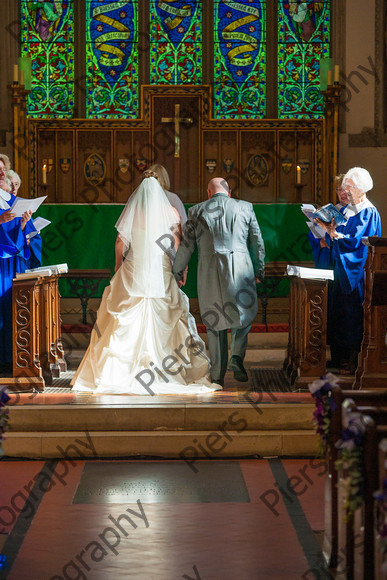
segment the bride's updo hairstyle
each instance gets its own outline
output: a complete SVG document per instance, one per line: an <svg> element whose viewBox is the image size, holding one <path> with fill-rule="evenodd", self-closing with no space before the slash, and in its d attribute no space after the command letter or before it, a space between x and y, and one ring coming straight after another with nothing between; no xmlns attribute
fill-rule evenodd
<svg viewBox="0 0 387 580"><path fill-rule="evenodd" d="M143 180L147 178L153 177L159 181L159 178L156 172L149 170L145 170L142 177Z"/></svg>

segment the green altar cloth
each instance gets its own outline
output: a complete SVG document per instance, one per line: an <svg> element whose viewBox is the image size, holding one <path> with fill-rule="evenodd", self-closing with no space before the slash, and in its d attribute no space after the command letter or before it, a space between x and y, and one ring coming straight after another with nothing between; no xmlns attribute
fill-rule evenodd
<svg viewBox="0 0 387 580"><path fill-rule="evenodd" d="M42 265L46 265L66 262L70 269L110 269L113 274L114 266L114 250L116 235L115 224L123 208L123 204L43 204L37 214L53 222L41 232L42 240ZM267 262L286 261L302 261L313 260L307 236L308 230L305 222L305 218L298 204L255 204L254 208L265 243ZM197 298L196 282L197 258L195 254L190 261L188 280L184 290L189 297ZM60 280L60 290L63 297L73 296L66 281ZM288 285L285 280L279 287L278 295L288 295ZM108 283L107 281L100 284L99 295ZM191 206L186 205L186 210Z"/></svg>

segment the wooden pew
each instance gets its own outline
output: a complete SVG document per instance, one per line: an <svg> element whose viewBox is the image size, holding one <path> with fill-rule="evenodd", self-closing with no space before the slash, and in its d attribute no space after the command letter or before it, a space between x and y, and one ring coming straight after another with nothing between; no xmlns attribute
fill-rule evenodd
<svg viewBox="0 0 387 580"><path fill-rule="evenodd" d="M374 514L373 510L374 502L373 494L378 488L379 481L378 466L378 444L387 434L387 407L373 407L359 406L351 399L345 399L342 408L343 421L346 414L361 413L362 421L365 428L363 450L363 505L356 510L354 514L349 516L345 524L344 517L342 490L338 489L338 551L341 560L338 570L339 574L345 573L345 577L349 580L366 580L374 578ZM339 480L346 478L350 475L341 469L337 476Z"/></svg>
<svg viewBox="0 0 387 580"><path fill-rule="evenodd" d="M387 331L387 320L385 314L385 310L387 303L386 285L387 263L387 239L374 236L368 238L368 256L365 268L365 295L363 307L364 311L364 334L353 388L360 389L385 389L387 382L387 368L385 338Z"/></svg>
<svg viewBox="0 0 387 580"><path fill-rule="evenodd" d="M387 555L385 545L385 539L380 537L379 530L379 526L384 526L385 516L383 506L375 499L374 501L375 505L374 513L375 513L374 541L375 547L375 563L374 568L376 580L385 580L387 572ZM378 491L383 492L383 494L387 493L384 482L387 476L387 438L384 438L379 444L378 461L379 483ZM378 517L380 517L380 522L378 522ZM382 504L386 502L383 501Z"/></svg>
<svg viewBox="0 0 387 580"><path fill-rule="evenodd" d="M361 391L343 390L339 387L333 387L332 392L332 399L336 406L336 410L332 413L330 437L328 443L328 473L325 490L325 529L323 547L323 552L328 566L332 568L336 568L338 563L338 507L337 472L334 467L338 457L338 451L334 445L340 440L342 428L342 404L346 398L352 398L356 404L367 406L387 406L387 393L379 391Z"/></svg>

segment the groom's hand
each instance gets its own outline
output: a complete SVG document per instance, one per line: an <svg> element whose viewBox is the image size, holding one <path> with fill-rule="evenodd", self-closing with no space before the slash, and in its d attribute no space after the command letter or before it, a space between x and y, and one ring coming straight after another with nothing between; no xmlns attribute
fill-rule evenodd
<svg viewBox="0 0 387 580"><path fill-rule="evenodd" d="M178 282L179 289L180 287L185 286L187 278L188 267L186 267L183 273L182 279Z"/></svg>

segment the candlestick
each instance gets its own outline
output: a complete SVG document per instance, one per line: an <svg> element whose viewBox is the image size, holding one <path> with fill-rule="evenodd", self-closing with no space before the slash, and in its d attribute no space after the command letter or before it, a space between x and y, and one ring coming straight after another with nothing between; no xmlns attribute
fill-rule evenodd
<svg viewBox="0 0 387 580"><path fill-rule="evenodd" d="M299 185L301 184L301 168L298 164L296 170L296 184Z"/></svg>
<svg viewBox="0 0 387 580"><path fill-rule="evenodd" d="M45 163L43 163L42 170L42 179L43 185L47 185L47 164Z"/></svg>
<svg viewBox="0 0 387 580"><path fill-rule="evenodd" d="M328 70L327 75L327 86L330 86L332 83L332 74L331 70Z"/></svg>
<svg viewBox="0 0 387 580"><path fill-rule="evenodd" d="M335 65L334 68L334 82L337 83L339 82L339 65Z"/></svg>
<svg viewBox="0 0 387 580"><path fill-rule="evenodd" d="M25 82L25 77L24 72L25 71L21 70L19 72L19 84L24 86Z"/></svg>
<svg viewBox="0 0 387 580"><path fill-rule="evenodd" d="M18 66L17 64L14 64L13 69L13 83L17 84L19 79L19 75Z"/></svg>

